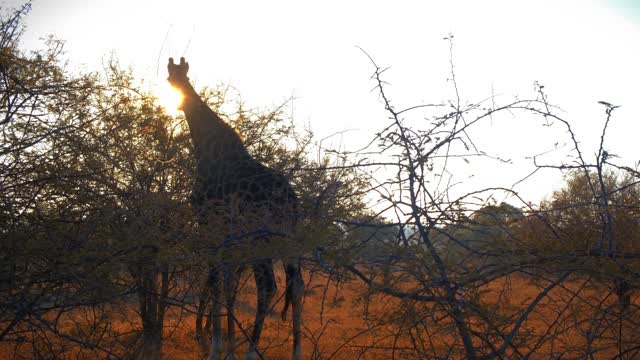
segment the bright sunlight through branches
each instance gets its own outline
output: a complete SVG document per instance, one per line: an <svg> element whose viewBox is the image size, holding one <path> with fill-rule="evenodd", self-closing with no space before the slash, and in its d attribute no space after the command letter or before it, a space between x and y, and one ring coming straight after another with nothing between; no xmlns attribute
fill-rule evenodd
<svg viewBox="0 0 640 360"><path fill-rule="evenodd" d="M161 84L156 87L154 92L157 98L158 104L164 108L171 116L175 117L178 113L178 108L183 100L183 96L181 92L167 84Z"/></svg>

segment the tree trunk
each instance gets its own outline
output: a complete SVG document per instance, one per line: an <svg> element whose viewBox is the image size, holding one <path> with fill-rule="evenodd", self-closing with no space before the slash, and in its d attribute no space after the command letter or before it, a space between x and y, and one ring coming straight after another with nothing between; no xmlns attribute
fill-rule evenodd
<svg viewBox="0 0 640 360"><path fill-rule="evenodd" d="M196 338L201 350L202 354L208 354L209 350L210 340L210 331L211 325L209 316L205 316L207 313L207 306L209 302L210 298L208 292L208 288L205 284L205 287L201 294L196 316L195 326ZM203 318L206 321L203 328Z"/></svg>
<svg viewBox="0 0 640 360"><path fill-rule="evenodd" d="M159 271L156 267L151 265L147 266L144 265L138 268L139 272L133 276L138 277L138 295L142 325L142 344L136 358L142 360L158 360L162 358L162 348L165 307L164 299L168 296L169 282L168 270Z"/></svg>

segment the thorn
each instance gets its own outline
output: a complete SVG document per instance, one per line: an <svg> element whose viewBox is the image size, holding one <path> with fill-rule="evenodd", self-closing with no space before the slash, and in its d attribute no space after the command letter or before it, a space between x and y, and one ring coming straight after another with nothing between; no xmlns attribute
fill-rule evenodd
<svg viewBox="0 0 640 360"><path fill-rule="evenodd" d="M598 103L610 108L613 109L620 107L621 106L617 106L605 101L598 101Z"/></svg>

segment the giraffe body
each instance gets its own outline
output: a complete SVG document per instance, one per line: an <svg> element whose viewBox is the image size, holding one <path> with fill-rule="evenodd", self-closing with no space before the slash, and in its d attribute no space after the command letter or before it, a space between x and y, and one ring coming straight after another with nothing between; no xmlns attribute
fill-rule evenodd
<svg viewBox="0 0 640 360"><path fill-rule="evenodd" d="M180 63L176 64L170 58L168 66L170 84L182 92L183 100L181 107L188 122L196 157L196 169L192 192L192 203L197 215L200 226L210 240L209 272L207 282L213 300L212 321L213 326L210 359L218 359L223 349L221 318L223 304L226 309L227 317L227 355L233 358L235 346L235 320L233 312L239 276L245 267L251 266L256 281L257 301L256 317L245 359L255 359L264 320L277 289L273 268L273 259L279 258L284 261L286 278L285 307L282 314L284 320L288 306L292 305L293 337L294 343L292 356L295 360L301 358L301 320L303 284L297 247L291 240L296 223L298 202L296 194L285 176L256 161L248 152L237 133L203 102L190 83L187 76L188 65L182 57Z"/></svg>

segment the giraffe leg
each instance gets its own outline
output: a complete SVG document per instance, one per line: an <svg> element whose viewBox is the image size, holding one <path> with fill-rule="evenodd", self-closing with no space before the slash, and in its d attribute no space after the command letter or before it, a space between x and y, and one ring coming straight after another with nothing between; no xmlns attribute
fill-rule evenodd
<svg viewBox="0 0 640 360"><path fill-rule="evenodd" d="M272 300L277 290L277 287L273 270L272 260L263 260L253 265L253 269L254 273L257 290L257 295L258 301L254 326L248 351L245 360L254 360L257 356L256 351L259 341L265 318Z"/></svg>
<svg viewBox="0 0 640 360"><path fill-rule="evenodd" d="M237 292L238 282L242 272L242 268L235 268L230 266L226 266L225 271L225 284L224 289L226 301L227 313L227 355L226 359L235 359L235 351L236 347L235 336L235 323L234 308Z"/></svg>
<svg viewBox="0 0 640 360"><path fill-rule="evenodd" d="M212 326L211 350L209 360L219 360L222 349L222 343L221 312L222 290L221 271L215 265L211 265L209 271L208 278L209 288L211 292L212 304L212 309L210 315Z"/></svg>
<svg viewBox="0 0 640 360"><path fill-rule="evenodd" d="M302 273L299 260L296 260L285 263L285 269L287 280L287 295L286 295L292 306L293 336L293 342L292 359L297 360L302 359L302 334L301 330L302 318L302 312L304 289L304 282L302 277ZM284 320L286 307L282 315Z"/></svg>

